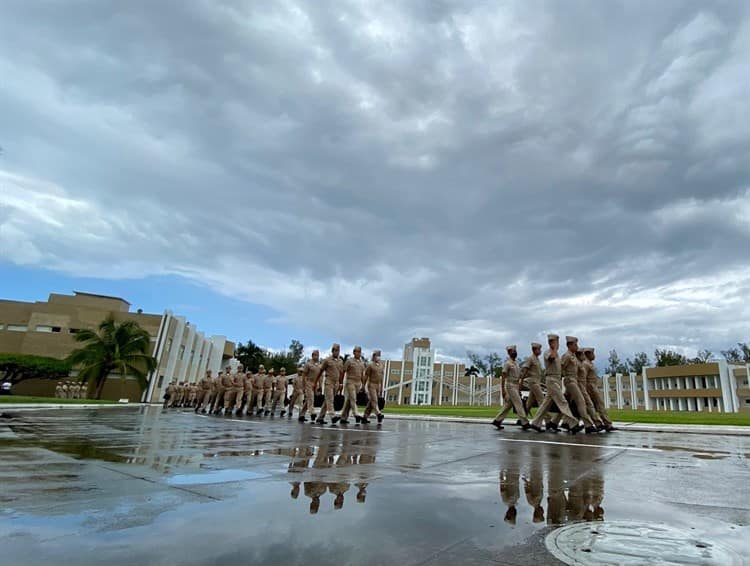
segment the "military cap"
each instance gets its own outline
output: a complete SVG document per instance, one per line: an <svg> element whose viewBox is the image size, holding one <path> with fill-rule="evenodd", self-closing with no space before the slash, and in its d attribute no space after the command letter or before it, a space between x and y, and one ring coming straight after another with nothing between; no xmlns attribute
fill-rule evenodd
<svg viewBox="0 0 750 566"><path fill-rule="evenodd" d="M536 342L532 342L531 344L531 348L541 348L542 346L541 344Z"/></svg>
<svg viewBox="0 0 750 566"><path fill-rule="evenodd" d="M576 343L578 342L578 338L574 336L566 336L566 343Z"/></svg>
<svg viewBox="0 0 750 566"><path fill-rule="evenodd" d="M517 349L516 345L510 345L506 346L506 351L516 350Z"/></svg>
<svg viewBox="0 0 750 566"><path fill-rule="evenodd" d="M548 341L551 340L559 340L559 336L556 334L548 334L547 337Z"/></svg>

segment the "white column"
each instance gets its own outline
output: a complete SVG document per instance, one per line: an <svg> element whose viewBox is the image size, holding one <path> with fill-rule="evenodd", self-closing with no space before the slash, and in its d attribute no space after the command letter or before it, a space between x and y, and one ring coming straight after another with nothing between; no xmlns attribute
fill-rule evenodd
<svg viewBox="0 0 750 566"><path fill-rule="evenodd" d="M224 349L224 345L226 341L226 336L212 336L210 340L211 342L211 349L209 365L207 369L211 369L213 375L216 376L221 369Z"/></svg>
<svg viewBox="0 0 750 566"><path fill-rule="evenodd" d="M402 405L402 397L403 385L404 377L405 365L406 361L404 360L401 364L400 378L399 387L399 392L398 405Z"/></svg>
<svg viewBox="0 0 750 566"><path fill-rule="evenodd" d="M457 385L458 381L457 372L457 368L454 367L454 379L453 377L454 384L453 388L452 395L453 400L452 405L455 406L457 405Z"/></svg>
<svg viewBox="0 0 750 566"><path fill-rule="evenodd" d="M388 402L389 383L390 367L390 360L386 360L384 369L385 373L384 378L384 396Z"/></svg>
<svg viewBox="0 0 750 566"><path fill-rule="evenodd" d="M650 402L649 395L648 382L646 369L644 366L642 369L642 377L641 375L643 387L644 403L645 410L650 410Z"/></svg>
<svg viewBox="0 0 750 566"><path fill-rule="evenodd" d="M728 364L725 359L718 362L719 367L720 383L723 401L726 412L739 412L740 405L739 398L737 394L737 384L733 369Z"/></svg>
<svg viewBox="0 0 750 566"><path fill-rule="evenodd" d="M192 347L192 355L190 361L186 378L190 382L196 382L198 374L199 366L201 363L201 351L203 347L204 332L196 332L195 337Z"/></svg>
<svg viewBox="0 0 750 566"><path fill-rule="evenodd" d="M147 389L142 397L142 401L150 402L156 400L158 401L161 397L159 390L155 391L157 388L159 369L165 348L171 315L171 311L165 310L162 316L160 323L159 330L157 334L157 340L153 355L156 361L156 368L150 373Z"/></svg>
<svg viewBox="0 0 750 566"><path fill-rule="evenodd" d="M610 394L609 375L605 374L602 378L603 384L603 389L605 408L610 409Z"/></svg>
<svg viewBox="0 0 750 566"><path fill-rule="evenodd" d="M182 359L178 361L177 370L176 370L178 382L186 380L188 368L192 354L190 353L193 346L195 335L195 326L193 325L186 324L186 336L184 342L184 349Z"/></svg>
<svg viewBox="0 0 750 566"><path fill-rule="evenodd" d="M438 405L442 405L442 400L444 392L444 375L445 363L441 363L440 366L440 375L439 396Z"/></svg>
<svg viewBox="0 0 750 566"><path fill-rule="evenodd" d="M629 374L631 393L631 405L635 411L638 409L638 401L637 388L636 375L634 372L630 372Z"/></svg>
<svg viewBox="0 0 750 566"><path fill-rule="evenodd" d="M167 384L177 377L175 373L177 365L180 348L182 342L185 326L185 318L180 316L174 317L176 325L174 334L172 338L172 344L168 360L163 387L166 387Z"/></svg>
<svg viewBox="0 0 750 566"><path fill-rule="evenodd" d="M209 356L211 347L211 343L209 339L203 336L201 352L202 357L200 367L197 375L201 378L205 375L208 368Z"/></svg>
<svg viewBox="0 0 750 566"><path fill-rule="evenodd" d="M623 404L624 404L623 400L622 383L622 374L618 373L617 372L616 376L616 387L617 409L623 409Z"/></svg>

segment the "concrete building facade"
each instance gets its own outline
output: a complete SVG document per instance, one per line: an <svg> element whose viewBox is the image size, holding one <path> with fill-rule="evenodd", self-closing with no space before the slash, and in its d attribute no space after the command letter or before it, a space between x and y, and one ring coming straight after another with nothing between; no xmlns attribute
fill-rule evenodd
<svg viewBox="0 0 750 566"><path fill-rule="evenodd" d="M181 381L196 382L208 368L216 373L234 353L234 345L223 336L207 337L186 319L167 310L160 314L150 314L140 311L130 312L131 305L125 299L74 291L74 295L50 294L47 301L28 302L0 300L0 352L38 355L63 359L79 345L73 338L80 329L95 329L110 314L116 322L135 321L151 336L151 354L157 359L157 367L149 376L147 389L142 392L135 379L129 376L110 375L103 392L103 397L109 399L127 398L132 401L158 402L171 378ZM14 387L14 393L44 396L53 396L56 382L50 380L32 379L20 383Z"/></svg>

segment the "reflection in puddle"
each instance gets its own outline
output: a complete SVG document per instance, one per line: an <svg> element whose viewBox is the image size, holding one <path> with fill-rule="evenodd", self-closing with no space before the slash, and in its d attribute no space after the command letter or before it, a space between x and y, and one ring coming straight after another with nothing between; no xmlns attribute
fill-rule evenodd
<svg viewBox="0 0 750 566"><path fill-rule="evenodd" d="M321 506L321 497L328 493L333 494L333 500L332 504L334 510L341 510L346 500L345 494L351 489L351 482L329 482L307 481L303 483L304 495L310 499L309 510L310 514L316 514ZM357 490L354 500L360 504L364 504L366 501L368 482L360 482L355 484ZM290 493L290 497L295 500L299 497L301 482L290 482L292 489Z"/></svg>
<svg viewBox="0 0 750 566"><path fill-rule="evenodd" d="M225 483L259 479L271 477L271 474L238 469L226 469L202 474L187 474L175 475L167 479L166 483L170 485L189 485L210 484Z"/></svg>

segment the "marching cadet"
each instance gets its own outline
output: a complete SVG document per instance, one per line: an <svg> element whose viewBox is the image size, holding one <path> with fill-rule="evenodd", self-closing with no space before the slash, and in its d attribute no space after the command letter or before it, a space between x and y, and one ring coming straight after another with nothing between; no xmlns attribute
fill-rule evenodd
<svg viewBox="0 0 750 566"><path fill-rule="evenodd" d="M328 484L329 491L335 496L333 505L335 510L339 510L342 509L344 502L344 495L350 488L350 483L346 482L332 482Z"/></svg>
<svg viewBox="0 0 750 566"><path fill-rule="evenodd" d="M292 384L293 389L286 409L282 410L280 416L284 417L288 409L288 418L292 418L294 409L298 399L301 399L303 395L303 380L302 373L304 368L301 364L297 368L296 373L293 379Z"/></svg>
<svg viewBox="0 0 750 566"><path fill-rule="evenodd" d="M273 399L274 386L276 381L275 374L275 370L271 368L264 374L263 387L263 393L265 410L264 415L269 417Z"/></svg>
<svg viewBox="0 0 750 566"><path fill-rule="evenodd" d="M499 430L504 428L502 424L504 417L513 409L519 417L524 430L528 430L530 426L520 395L519 385L519 381L521 370L516 360L517 356L517 350L515 345L511 345L506 347L509 357L502 369L502 388L505 394L505 402L503 407L491 423Z"/></svg>
<svg viewBox="0 0 750 566"><path fill-rule="evenodd" d="M363 418L358 414L356 400L357 394L363 387L363 380L365 369L365 363L361 356L361 347L356 345L353 351L353 357L347 359L343 367L343 371L340 379L339 386L344 388L345 400L341 415L341 424L348 424L349 411L353 412L355 420L358 425ZM346 384L343 383L346 375Z"/></svg>
<svg viewBox="0 0 750 566"><path fill-rule="evenodd" d="M368 404L365 410L362 422L368 424L369 422L368 417L375 411L378 423L382 423L384 417L378 405L378 399L382 392L383 385L384 365L380 360L381 350L375 350L372 355L372 359L365 370L364 380L363 385L366 389L368 396Z"/></svg>
<svg viewBox="0 0 750 566"><path fill-rule="evenodd" d="M75 382L70 385L69 390L70 398L73 399L78 399L78 395L80 390L80 386Z"/></svg>
<svg viewBox="0 0 750 566"><path fill-rule="evenodd" d="M62 382L58 382L56 387L55 390L55 398L62 398Z"/></svg>
<svg viewBox="0 0 750 566"><path fill-rule="evenodd" d="M61 398L65 399L69 398L69 387L67 382L64 382L61 389Z"/></svg>
<svg viewBox="0 0 750 566"><path fill-rule="evenodd" d="M201 409L205 414L205 408L209 402L212 385L211 378L212 370L207 370L205 375L198 383L198 391L195 409L195 413L198 413Z"/></svg>
<svg viewBox="0 0 750 566"><path fill-rule="evenodd" d="M86 399L88 394L88 384L85 382L81 382L80 387L80 399Z"/></svg>
<svg viewBox="0 0 750 566"><path fill-rule="evenodd" d="M282 367L279 371L279 375L272 378L272 397L271 416L275 417L277 406L281 400L283 405L283 398L285 395L287 384L286 368Z"/></svg>
<svg viewBox="0 0 750 566"><path fill-rule="evenodd" d="M165 391L164 398L163 408L165 409L170 406L170 402L176 394L176 381L172 380L168 385Z"/></svg>
<svg viewBox="0 0 750 566"><path fill-rule="evenodd" d="M234 413L241 403L243 391L244 391L244 384L245 374L243 365L239 364L236 371L232 377L232 385L229 394L228 404L225 400L225 414L230 414ZM227 404L229 405L227 409Z"/></svg>
<svg viewBox="0 0 750 566"><path fill-rule="evenodd" d="M255 375L254 380L254 394L256 397L256 415L260 417L263 413L265 381L267 376L265 366L260 364L258 374Z"/></svg>
<svg viewBox="0 0 750 566"><path fill-rule="evenodd" d="M585 433L597 432L596 428L588 414L584 398L578 385L578 368L579 364L575 354L578 349L578 339L573 336L566 336L567 351L563 355L560 362L566 393L575 405L579 415L585 426Z"/></svg>
<svg viewBox="0 0 750 566"><path fill-rule="evenodd" d="M217 402L215 414L219 415L224 407L226 415L227 400L231 397L234 384L230 366L227 366L220 379L222 395L220 402Z"/></svg>
<svg viewBox="0 0 750 566"><path fill-rule="evenodd" d="M237 415L245 415L247 408L251 407L253 382L253 375L251 371L247 371L243 377L242 390L242 397L237 410Z"/></svg>
<svg viewBox="0 0 750 566"><path fill-rule="evenodd" d="M576 353L576 358L578 362L578 374L577 378L578 386L583 396L588 416L592 421L597 431L604 430L604 425L602 421L597 415L594 405L588 393L586 380L587 376L587 369L585 366L586 359L584 353L584 349L580 346Z"/></svg>
<svg viewBox="0 0 750 566"><path fill-rule="evenodd" d="M582 429L578 427L578 420L573 417L562 390L562 384L561 361L558 353L559 343L559 336L555 334L548 334L548 341L549 348L544 355L546 387L547 391L544 399L530 427L538 432L542 432L541 425L554 402L573 435ZM557 431L556 426L547 426L548 430Z"/></svg>
<svg viewBox="0 0 750 566"><path fill-rule="evenodd" d="M315 384L316 391L321 380L325 374L325 380L323 388L325 400L319 416L316 421L317 424L326 424L325 419L326 414L330 413L332 417L332 424L336 424L340 419L335 413L334 408L334 397L338 389L343 370L343 362L340 356L340 344L334 343L332 347L331 355L322 362L319 374Z"/></svg>
<svg viewBox="0 0 750 566"><path fill-rule="evenodd" d="M299 422L305 422L307 410L311 412L311 420L314 422L316 418L314 403L314 398L317 385L321 371L321 364L319 360L319 351L314 349L310 360L305 363L302 372L303 379L304 399L302 407L298 418Z"/></svg>
<svg viewBox="0 0 750 566"><path fill-rule="evenodd" d="M544 393L541 386L542 382L542 371L541 362L539 356L542 350L542 345L535 342L531 344L531 355L526 359L521 367L520 383L519 390L522 390L524 383L529 390L529 395L527 399L525 409L528 417L531 415L531 410L535 403L540 407L544 399Z"/></svg>
<svg viewBox="0 0 750 566"><path fill-rule="evenodd" d="M585 348L584 352L586 359L584 363L586 370L586 388L596 411L599 415L604 425L604 431L611 432L617 430L612 426L612 422L609 418L601 391L599 389L599 380L596 368L593 362L596 358L594 348Z"/></svg>

